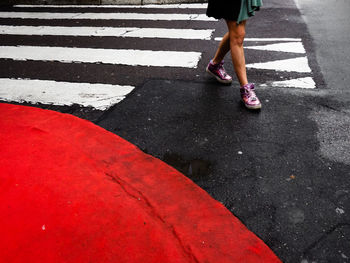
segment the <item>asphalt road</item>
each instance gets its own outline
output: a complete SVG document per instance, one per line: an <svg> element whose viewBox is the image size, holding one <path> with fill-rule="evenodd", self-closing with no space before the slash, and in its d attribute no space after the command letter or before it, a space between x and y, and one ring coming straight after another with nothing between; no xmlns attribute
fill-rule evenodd
<svg viewBox="0 0 350 263"><path fill-rule="evenodd" d="M225 34L224 22L202 21L79 20L0 19L0 25L18 25L147 27L205 29L216 29L210 40L199 40L107 37L6 35L0 38L0 46L26 45L37 46L57 46L111 49L120 48L201 52L201 58L196 68L137 66L84 63L63 63L55 61L46 61L0 59L0 78L24 78L76 82L132 85L136 88L123 100L104 111L78 105L66 106L39 104L35 106L73 114L89 120L135 144L144 151L163 160L178 169L222 203L250 229L255 233L285 262L350 262L350 189L349 96L347 67L349 63L349 27L346 15L350 5L344 1L326 1L321 3L309 0L300 4L301 13L293 1L265 0L265 7L248 22L247 37L256 41L246 41L246 58L249 65L256 64L248 69L249 80L257 84L257 92L263 104L262 110L258 112L247 111L240 102L237 80L230 86L220 85L207 76L204 69L219 43L214 39ZM292 44L295 50L299 37L305 52L265 51L267 45ZM204 9L163 9L162 13L204 13ZM284 82L301 78L314 81L316 88L308 81L308 88ZM275 69L256 68L257 63L265 63L283 60ZM135 9L111 9L107 12L135 12ZM225 63L228 73L234 73L228 56ZM143 13L159 13L158 9L136 9ZM64 10L48 8L48 12L64 12ZM25 7L7 11L28 11ZM305 70L305 57L311 72ZM73 7L66 12L82 11ZM102 12L93 7L89 12ZM329 15L334 8L338 15ZM262 51L255 46L265 46ZM293 40L285 41L280 38L289 38Z"/></svg>

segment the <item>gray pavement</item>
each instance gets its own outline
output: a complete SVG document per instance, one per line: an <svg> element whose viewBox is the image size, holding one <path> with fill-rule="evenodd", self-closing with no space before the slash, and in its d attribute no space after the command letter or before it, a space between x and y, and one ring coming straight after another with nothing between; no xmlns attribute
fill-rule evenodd
<svg viewBox="0 0 350 263"><path fill-rule="evenodd" d="M237 80L230 86L219 85L204 73L205 66L219 44L213 38L222 36L226 30L224 22L182 21L100 21L84 21L0 19L0 23L5 25L92 26L108 26L216 29L211 40L196 40L142 39L113 37L9 36L1 37L0 45L38 45L103 48L125 48L155 50L194 51L203 53L196 69L74 63L70 64L57 62L0 60L0 77L46 79L60 81L102 83L133 85L137 88L122 101L105 112L78 106L35 105L41 107L69 113L88 119L135 144L146 152L161 159L178 169L222 203L250 229L266 242L284 262L350 262L350 198L349 95L347 66L349 62L349 26L346 17L349 6L346 1L299 1L300 12L292 0L265 0L263 9L247 24L247 38L301 38L307 54L250 49L246 49L247 64L306 57L312 73L303 72L248 68L249 79L257 84L257 92L263 103L263 109L259 112L247 111L240 102ZM272 86L274 82L292 80L300 78L312 78L316 84L316 89L303 89L292 87ZM204 13L202 9L186 10L164 9L165 13ZM284 43L280 41L246 42L247 47ZM227 56L225 65L229 73L233 74L232 64ZM111 9L107 12L135 12L136 9ZM159 13L156 9L138 10L136 12ZM88 12L102 12L92 8ZM79 8L65 10L76 12ZM17 11L26 11L18 7Z"/></svg>
<svg viewBox="0 0 350 263"><path fill-rule="evenodd" d="M318 63L326 84L327 89L322 95L324 102L321 108L314 111L311 116L318 125L319 129L318 134L320 145L320 150L323 156L332 160L343 163L350 164L350 138L348 134L350 130L350 91L349 87L350 79L349 71L350 59L350 21L349 17L350 7L350 3L345 0L334 0L320 1L308 0L304 1L296 0L315 44L315 50Z"/></svg>

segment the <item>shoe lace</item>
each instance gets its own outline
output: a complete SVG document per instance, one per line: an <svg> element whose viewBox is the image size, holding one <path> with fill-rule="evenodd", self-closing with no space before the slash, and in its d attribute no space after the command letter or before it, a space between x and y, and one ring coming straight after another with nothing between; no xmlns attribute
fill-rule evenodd
<svg viewBox="0 0 350 263"><path fill-rule="evenodd" d="M256 101L257 99L257 97L255 91L251 89L245 89L245 93L246 97L252 101Z"/></svg>
<svg viewBox="0 0 350 263"><path fill-rule="evenodd" d="M224 77L226 77L228 75L225 70L223 66L223 62L222 61L219 65L218 63L218 70L220 74Z"/></svg>

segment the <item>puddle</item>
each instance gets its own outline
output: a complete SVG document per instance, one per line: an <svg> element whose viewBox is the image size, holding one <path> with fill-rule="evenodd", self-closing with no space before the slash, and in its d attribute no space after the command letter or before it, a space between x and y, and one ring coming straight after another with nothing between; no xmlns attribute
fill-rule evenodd
<svg viewBox="0 0 350 263"><path fill-rule="evenodd" d="M170 153L166 153L162 159L165 162L169 165L173 167L191 179L196 180L196 179L200 179L209 175L210 171L210 164L208 161L197 159L190 160L186 160L179 155L178 154Z"/></svg>

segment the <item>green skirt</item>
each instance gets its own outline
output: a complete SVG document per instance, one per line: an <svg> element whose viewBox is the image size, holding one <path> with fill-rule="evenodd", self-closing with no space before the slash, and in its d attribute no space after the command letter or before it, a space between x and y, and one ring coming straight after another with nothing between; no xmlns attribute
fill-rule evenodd
<svg viewBox="0 0 350 263"><path fill-rule="evenodd" d="M223 19L227 20L236 21L239 23L247 19L255 14L255 10L257 12L262 5L262 0L208 0L207 16L212 17L219 19Z"/></svg>
<svg viewBox="0 0 350 263"><path fill-rule="evenodd" d="M262 0L242 0L240 12L237 21L237 23L239 23L243 21L248 19L250 17L255 15L255 11L258 11L262 5Z"/></svg>

